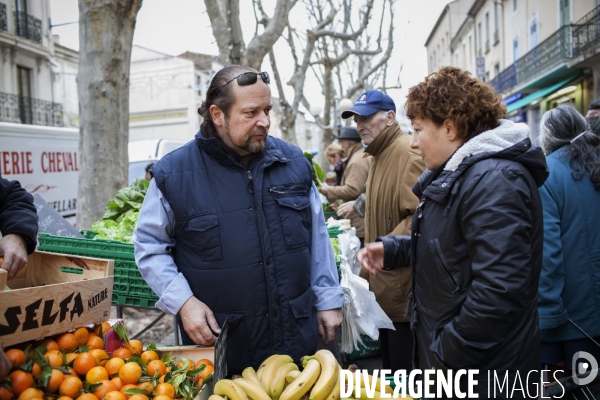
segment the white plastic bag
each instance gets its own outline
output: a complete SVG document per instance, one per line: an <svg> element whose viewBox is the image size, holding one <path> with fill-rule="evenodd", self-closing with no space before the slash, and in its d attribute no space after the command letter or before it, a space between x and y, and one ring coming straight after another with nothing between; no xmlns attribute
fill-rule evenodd
<svg viewBox="0 0 600 400"><path fill-rule="evenodd" d="M338 236L341 253L340 269L341 273L341 284L345 294L345 302L343 307L344 319L342 326L342 341L340 350L346 354L358 349L358 344L361 343L360 334L365 334L374 340L378 339L380 328L394 329L393 323L376 301L375 296L368 288L368 282L353 273L349 262L352 256L355 259L360 243L356 247L351 234L342 234Z"/></svg>

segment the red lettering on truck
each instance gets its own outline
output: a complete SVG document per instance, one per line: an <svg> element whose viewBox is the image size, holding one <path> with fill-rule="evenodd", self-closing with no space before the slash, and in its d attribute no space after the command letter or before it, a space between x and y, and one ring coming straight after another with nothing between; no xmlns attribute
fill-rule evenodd
<svg viewBox="0 0 600 400"><path fill-rule="evenodd" d="M41 164L43 173L56 172L63 172L78 171L77 164L77 153L75 152L72 153L68 152L43 152L41 156Z"/></svg>
<svg viewBox="0 0 600 400"><path fill-rule="evenodd" d="M32 174L33 170L31 167L31 152L2 151L4 152L0 152L1 156L0 173L4 175L19 174Z"/></svg>

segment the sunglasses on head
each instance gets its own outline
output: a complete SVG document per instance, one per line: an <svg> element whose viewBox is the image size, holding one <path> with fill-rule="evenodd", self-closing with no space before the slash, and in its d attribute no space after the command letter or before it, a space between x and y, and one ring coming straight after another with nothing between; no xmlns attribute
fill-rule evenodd
<svg viewBox="0 0 600 400"><path fill-rule="evenodd" d="M270 82L270 78L268 72L246 72L236 76L229 80L223 85L219 89L215 97L219 95L223 88L233 81L237 79L238 86L246 86L251 85L256 83L259 75L264 83L269 84Z"/></svg>

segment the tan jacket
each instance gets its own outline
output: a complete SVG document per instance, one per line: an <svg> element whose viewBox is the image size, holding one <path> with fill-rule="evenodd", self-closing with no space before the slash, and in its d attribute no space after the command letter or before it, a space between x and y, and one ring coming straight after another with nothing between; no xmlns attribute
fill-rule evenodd
<svg viewBox="0 0 600 400"><path fill-rule="evenodd" d="M349 154L344 163L344 170L340 186L333 186L329 188L327 197L330 202L340 199L345 202L356 200L360 194L364 193L370 166L370 157L364 157L364 149L362 143L360 142L350 148ZM357 237L361 238L365 237L364 219L354 212L351 218L351 226L355 227Z"/></svg>
<svg viewBox="0 0 600 400"><path fill-rule="evenodd" d="M373 156L367 185L365 219L365 243L374 242L378 236L395 235L410 235L410 223L419 201L412 191L412 187L425 169L424 161L409 145L411 136L401 131L399 125L396 123L382 132L366 149L365 153ZM389 271L381 271L374 275L368 275L365 271L361 271L361 275L369 280L370 288L374 293L379 304L390 318L395 322L407 322L408 318L403 317L408 303L408 296L411 291L411 268L399 268Z"/></svg>

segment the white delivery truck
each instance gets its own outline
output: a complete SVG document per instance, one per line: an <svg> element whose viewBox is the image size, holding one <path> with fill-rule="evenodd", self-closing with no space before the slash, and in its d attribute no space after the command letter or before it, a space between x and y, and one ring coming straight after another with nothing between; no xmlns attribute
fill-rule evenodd
<svg viewBox="0 0 600 400"><path fill-rule="evenodd" d="M6 123L0 122L0 174L6 179L19 181L22 187L32 194L38 193L44 200L71 223L75 223L75 218L77 207L77 199L79 160L78 156L79 146L79 129L61 128L33 125Z"/></svg>
<svg viewBox="0 0 600 400"><path fill-rule="evenodd" d="M138 178L145 178L145 169L148 165L157 161L166 154L184 145L186 142L167 139L156 139L152 140L148 140L132 142L129 142L128 146L129 162L129 186Z"/></svg>

